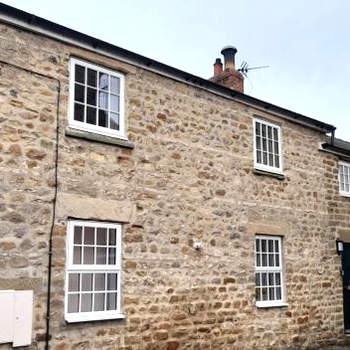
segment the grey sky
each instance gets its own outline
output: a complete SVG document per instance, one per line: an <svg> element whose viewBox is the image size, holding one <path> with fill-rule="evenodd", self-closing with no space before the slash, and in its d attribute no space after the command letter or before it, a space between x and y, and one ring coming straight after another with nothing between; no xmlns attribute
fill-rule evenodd
<svg viewBox="0 0 350 350"><path fill-rule="evenodd" d="M336 136L350 141L350 117L347 106L350 90L348 86L350 79L350 1L344 0L284 0L224 0L220 1L198 0L180 0L176 1L156 0L111 0L97 1L91 0L77 1L10 0L5 3L71 28L197 75L207 78L212 75L212 66L216 57L220 57L221 47L231 44L238 48L237 63L246 60L250 66L269 65L270 68L249 72L250 81L245 81L245 92L253 96L337 126Z"/></svg>

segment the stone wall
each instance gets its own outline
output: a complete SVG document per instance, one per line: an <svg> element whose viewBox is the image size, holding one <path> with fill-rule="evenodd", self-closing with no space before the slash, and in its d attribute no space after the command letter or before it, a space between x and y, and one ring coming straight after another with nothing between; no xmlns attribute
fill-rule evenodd
<svg viewBox="0 0 350 350"><path fill-rule="evenodd" d="M60 103L57 208L53 236L53 259L51 319L52 349L169 349L304 349L326 344L344 344L340 260L335 251L336 230L341 219L340 229L349 229L349 202L337 196L337 163L335 157L317 150L325 135L276 116L139 68L1 24L0 29L0 60L23 68L1 63L0 100L0 168L1 176L0 209L1 289L31 288L35 293L34 328L32 349L43 349L44 343L47 280L48 240L53 213L57 80L61 82ZM67 324L64 319L65 241L67 217L123 222L123 262L122 302L125 320ZM136 146L132 149L67 136L68 64L71 55L124 72L126 76L126 113L128 138ZM254 238L257 233L283 235L285 278L288 307L257 309L255 305L254 254ZM282 127L285 180L253 174L253 157L252 118L257 115L279 123ZM192 248L193 240L200 240L204 248L198 252ZM51 76L47 78L30 73L22 68Z"/></svg>

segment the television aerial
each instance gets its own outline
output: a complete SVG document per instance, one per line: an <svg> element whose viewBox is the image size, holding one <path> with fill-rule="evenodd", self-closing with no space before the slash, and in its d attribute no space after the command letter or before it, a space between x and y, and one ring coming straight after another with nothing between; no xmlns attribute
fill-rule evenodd
<svg viewBox="0 0 350 350"><path fill-rule="evenodd" d="M242 61L240 68L237 70L240 72L246 77L248 77L247 74L249 71L254 70L268 68L270 67L267 65L263 66L249 67L248 63L246 61Z"/></svg>

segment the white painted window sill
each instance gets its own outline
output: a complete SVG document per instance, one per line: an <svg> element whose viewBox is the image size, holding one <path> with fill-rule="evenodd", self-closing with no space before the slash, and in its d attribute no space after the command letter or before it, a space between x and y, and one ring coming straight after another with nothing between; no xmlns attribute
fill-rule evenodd
<svg viewBox="0 0 350 350"><path fill-rule="evenodd" d="M85 316L82 312L82 314L66 314L65 319L68 323L82 322L95 321L109 320L118 319L122 319L126 318L126 315L122 313L109 314L109 315L104 314L98 315L99 314L92 315L91 313L87 313Z"/></svg>
<svg viewBox="0 0 350 350"><path fill-rule="evenodd" d="M288 307L289 304L285 302L268 303L262 302L256 302L256 307L259 308L275 308L284 307Z"/></svg>
<svg viewBox="0 0 350 350"><path fill-rule="evenodd" d="M340 196L344 197L348 197L349 198L350 197L350 193L340 191L339 194Z"/></svg>

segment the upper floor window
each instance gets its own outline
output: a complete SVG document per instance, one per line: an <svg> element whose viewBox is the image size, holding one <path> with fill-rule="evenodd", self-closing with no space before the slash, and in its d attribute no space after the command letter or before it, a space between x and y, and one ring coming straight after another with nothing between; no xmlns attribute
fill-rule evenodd
<svg viewBox="0 0 350 350"><path fill-rule="evenodd" d="M71 127L125 139L124 100L124 75L77 59L71 58L70 65L70 83L69 124Z"/></svg>
<svg viewBox="0 0 350 350"><path fill-rule="evenodd" d="M282 241L281 237L257 235L255 245L255 258L256 262L255 267L256 291L256 305L259 307L280 306L285 304L284 299L284 295L282 269Z"/></svg>
<svg viewBox="0 0 350 350"><path fill-rule="evenodd" d="M68 322L80 322L85 321L122 318L121 307L121 224L70 220L68 224L67 237L66 290L65 317Z"/></svg>
<svg viewBox="0 0 350 350"><path fill-rule="evenodd" d="M339 162L339 191L341 195L348 196L350 197L350 163L344 162Z"/></svg>
<svg viewBox="0 0 350 350"><path fill-rule="evenodd" d="M254 167L257 169L273 172L282 173L281 141L281 130L279 126L260 119L254 119Z"/></svg>

